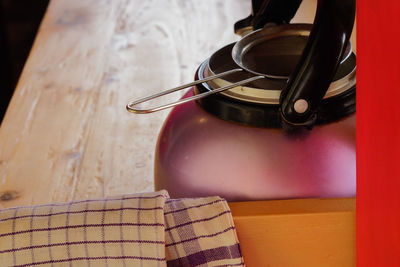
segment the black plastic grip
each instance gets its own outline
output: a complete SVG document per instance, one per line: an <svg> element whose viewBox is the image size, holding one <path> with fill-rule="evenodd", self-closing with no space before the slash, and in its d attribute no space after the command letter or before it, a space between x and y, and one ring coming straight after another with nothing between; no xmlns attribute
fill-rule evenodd
<svg viewBox="0 0 400 267"><path fill-rule="evenodd" d="M261 28L266 24L271 22L279 25L280 24L289 23L296 13L302 1L303 0L269 0L265 1L256 0L252 0L253 10L254 15L253 24L254 30Z"/></svg>
<svg viewBox="0 0 400 267"><path fill-rule="evenodd" d="M336 72L349 40L353 27L355 16L355 0L318 0L317 10L312 30L309 39L299 62L289 80L286 88L282 91L280 101L282 121L290 127L305 126L311 127L315 122L316 116L316 111L330 84Z"/></svg>
<svg viewBox="0 0 400 267"><path fill-rule="evenodd" d="M239 32L242 28L250 27L254 30L262 28L265 24L270 23L278 24L289 23L296 13L302 1L303 0L252 0L252 14L246 18L239 21L235 23L234 27L235 33Z"/></svg>

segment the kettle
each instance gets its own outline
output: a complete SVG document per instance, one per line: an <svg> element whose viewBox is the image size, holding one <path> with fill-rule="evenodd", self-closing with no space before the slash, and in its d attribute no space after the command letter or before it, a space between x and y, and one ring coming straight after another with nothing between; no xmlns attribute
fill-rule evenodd
<svg viewBox="0 0 400 267"><path fill-rule="evenodd" d="M318 0L317 11L313 24L289 24L302 0L252 0L252 15L235 24L235 32L241 34L248 32L241 40L218 50L201 64L195 74L195 82L189 84L191 88L180 101L150 110L139 110L136 105L158 96L188 87L183 86L128 104L126 109L135 113L147 113L174 106L162 128L156 145L155 162L155 190L166 189L173 198L195 197L218 195L232 201L301 198L351 197L355 195L356 185L355 118L356 58L349 41L355 17L355 0Z"/></svg>

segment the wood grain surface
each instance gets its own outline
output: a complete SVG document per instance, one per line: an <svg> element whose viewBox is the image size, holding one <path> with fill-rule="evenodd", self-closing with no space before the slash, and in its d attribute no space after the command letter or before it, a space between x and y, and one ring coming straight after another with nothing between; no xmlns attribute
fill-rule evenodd
<svg viewBox="0 0 400 267"><path fill-rule="evenodd" d="M238 39L233 32L233 24L250 14L250 0L208 0L198 1L192 0L148 1L132 0L52 0L49 6L3 122L0 129L0 208L23 205L65 201L153 190L153 155L157 136L168 111L145 115L131 115L125 109L125 105L130 98L139 98L192 80L197 66L218 48ZM315 10L315 0L305 1L295 21L312 22Z"/></svg>
<svg viewBox="0 0 400 267"><path fill-rule="evenodd" d="M356 266L356 233L355 198L343 198L341 199L305 199L270 201L234 202L229 204L231 209L246 266L286 267L325 267L329 266L336 267L351 267Z"/></svg>
<svg viewBox="0 0 400 267"><path fill-rule="evenodd" d="M130 97L139 97L192 80L196 67L217 48L234 40L233 23L247 14L250 7L248 1L118 1L88 0L82 1L56 0L51 2L1 128L0 135L0 207L99 197L134 192L153 190L153 152L158 132L168 111L145 116L135 116L125 111L125 105Z"/></svg>

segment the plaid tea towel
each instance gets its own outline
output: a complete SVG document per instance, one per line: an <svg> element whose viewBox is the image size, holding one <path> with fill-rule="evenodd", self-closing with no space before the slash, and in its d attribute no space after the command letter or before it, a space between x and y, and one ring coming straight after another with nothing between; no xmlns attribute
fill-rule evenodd
<svg viewBox="0 0 400 267"><path fill-rule="evenodd" d="M66 203L14 208L0 210L0 266L149 266L244 266L229 209L225 201L217 197L194 199L170 200L166 191L137 194L104 199L79 201Z"/></svg>
<svg viewBox="0 0 400 267"><path fill-rule="evenodd" d="M167 200L164 210L165 224L165 229L166 253L168 266L244 266L239 244L229 207L226 201L219 197L206 197L208 198L189 199Z"/></svg>

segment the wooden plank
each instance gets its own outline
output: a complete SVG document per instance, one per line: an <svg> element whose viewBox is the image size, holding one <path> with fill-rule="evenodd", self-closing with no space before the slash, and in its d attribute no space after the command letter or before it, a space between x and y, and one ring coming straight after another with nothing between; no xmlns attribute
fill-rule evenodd
<svg viewBox="0 0 400 267"><path fill-rule="evenodd" d="M51 2L1 127L0 132L0 208L13 206L98 197L153 190L153 153L158 132L168 111L145 116L135 116L126 112L125 105L130 97L136 98L192 80L197 66L216 49L238 38L233 33L233 23L249 14L250 3L246 1L161 1L89 0L81 1L60 0Z"/></svg>
<svg viewBox="0 0 400 267"><path fill-rule="evenodd" d="M290 266L306 267L311 266L337 266L346 267L355 266L356 260L355 244L356 240L355 227L355 198L346 198L344 199L307 199L272 201L246 202L234 202L230 204L243 254L247 266L277 266L281 267Z"/></svg>

